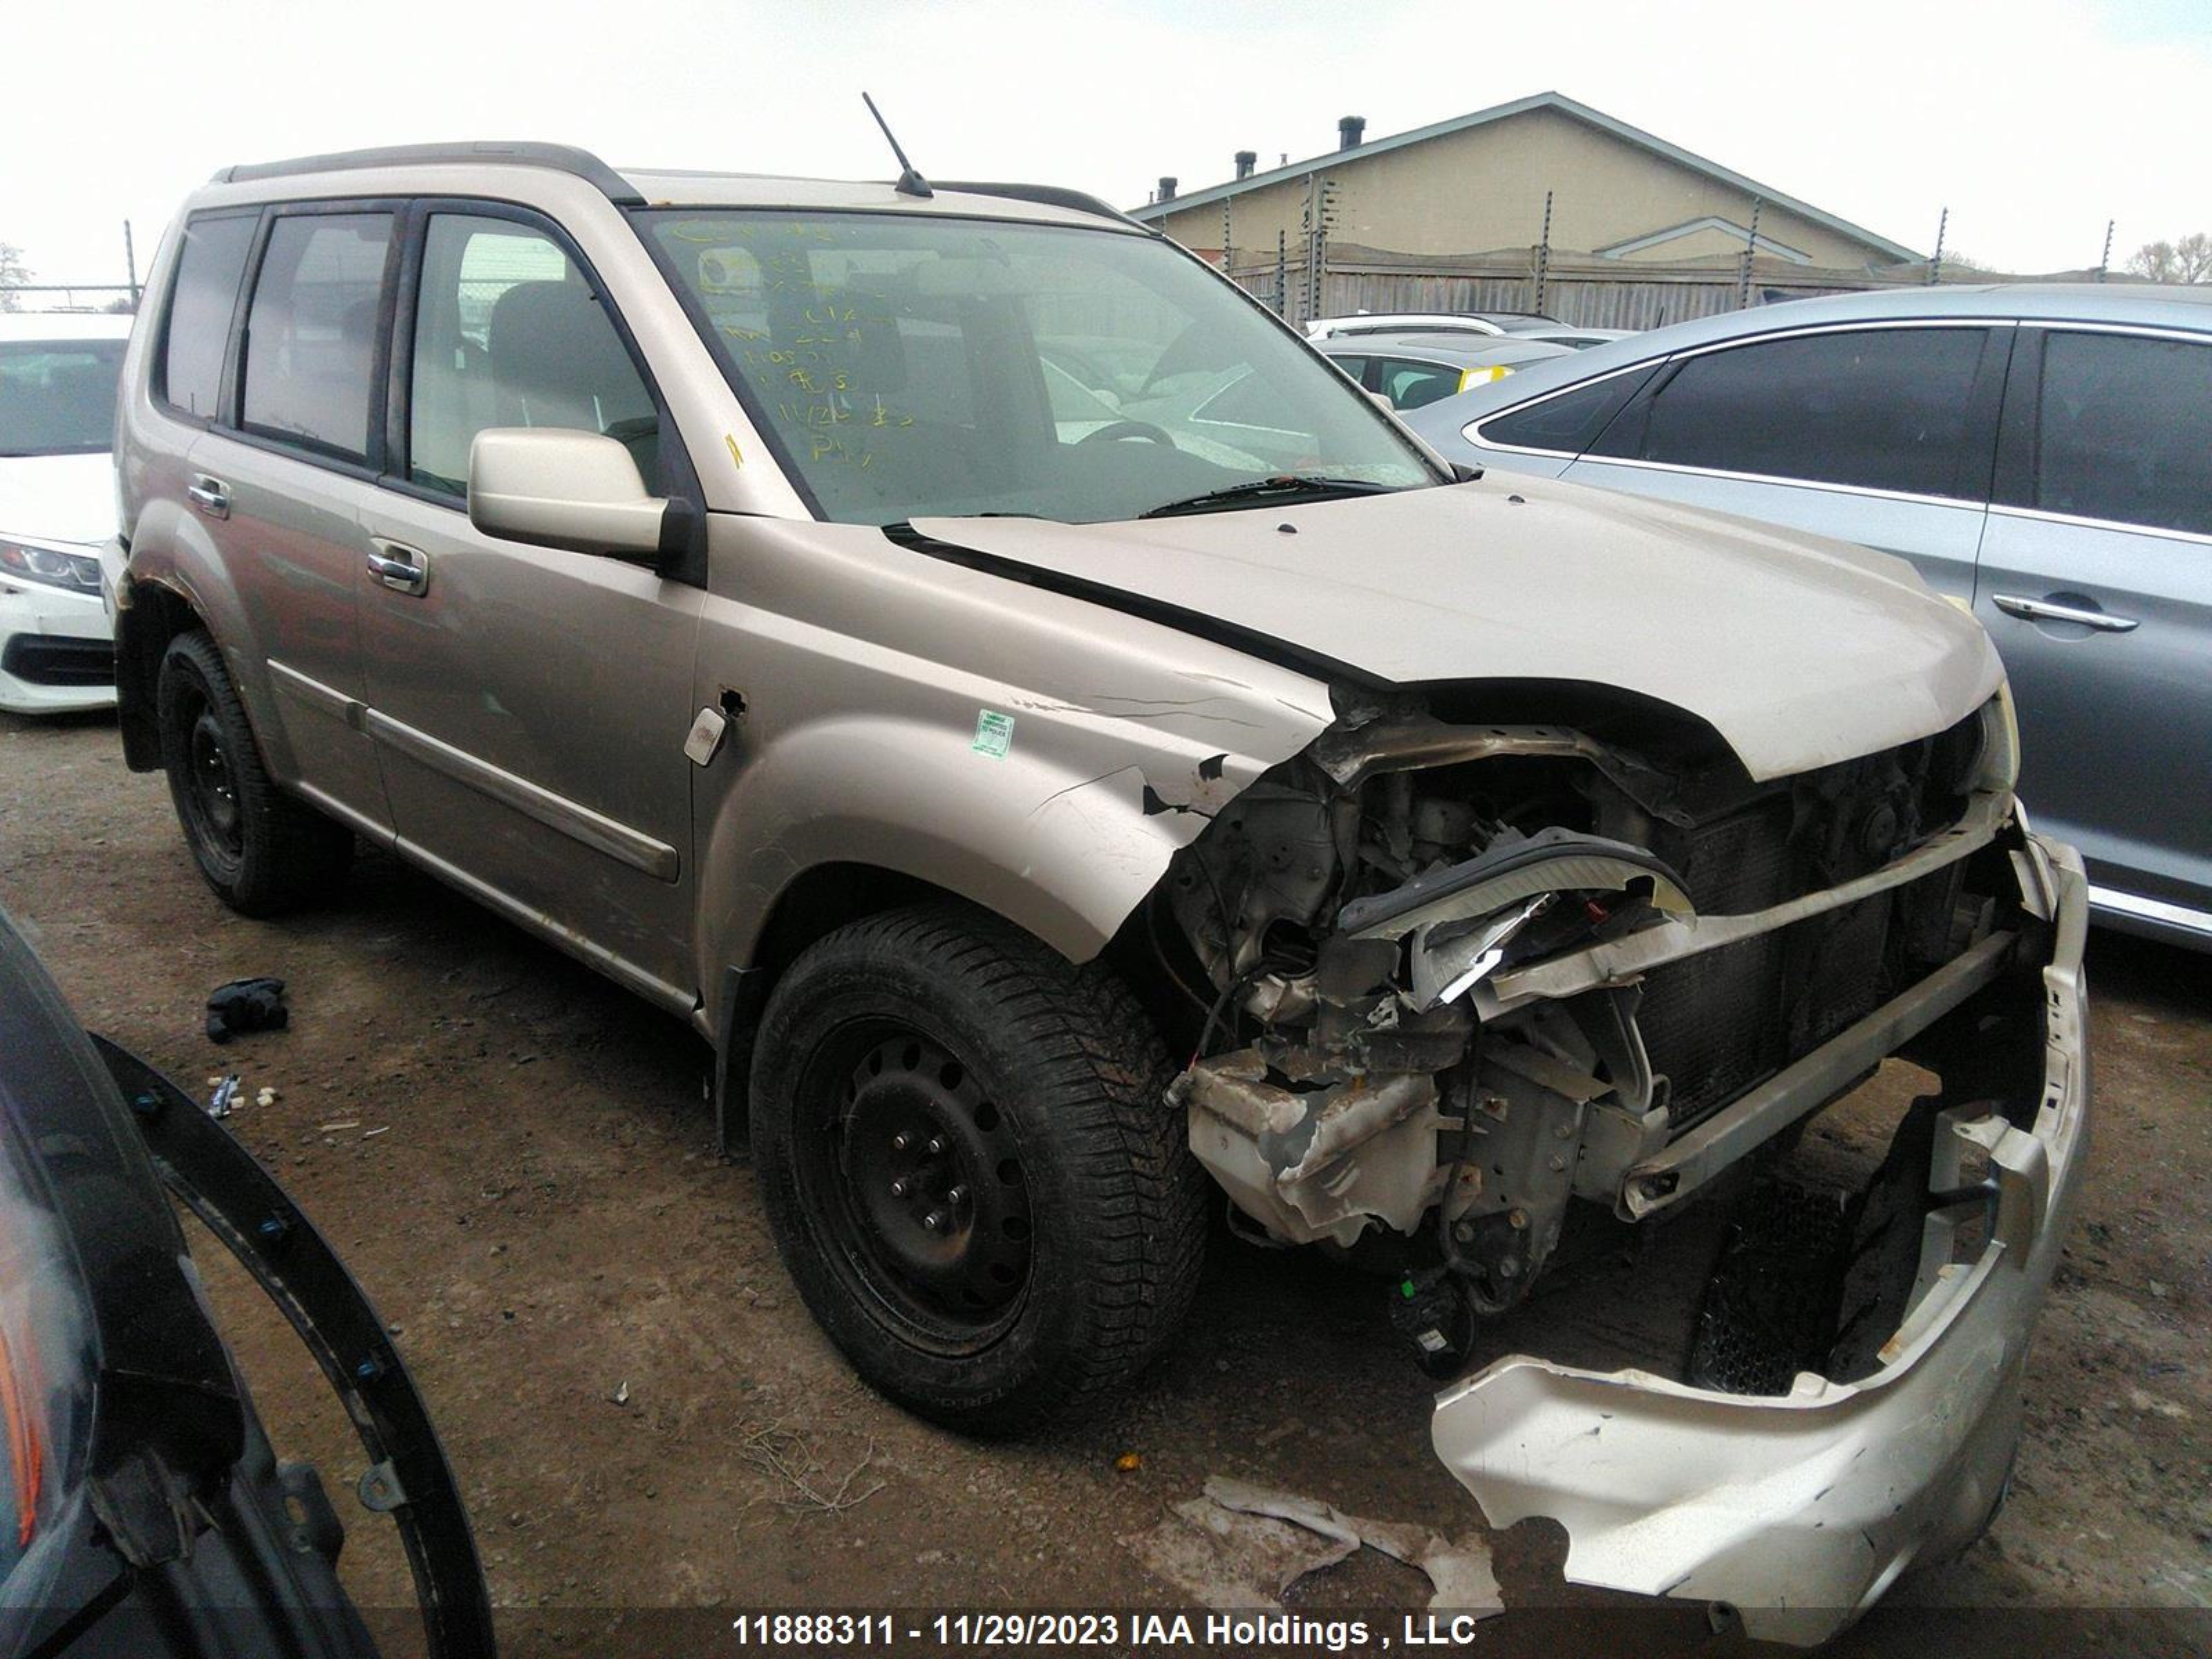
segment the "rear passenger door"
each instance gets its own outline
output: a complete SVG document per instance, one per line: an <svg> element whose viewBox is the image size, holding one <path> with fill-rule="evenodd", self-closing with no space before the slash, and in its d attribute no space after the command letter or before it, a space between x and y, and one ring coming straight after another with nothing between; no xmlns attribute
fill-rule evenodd
<svg viewBox="0 0 2212 1659"><path fill-rule="evenodd" d="M1983 547L1975 607L2008 665L2023 737L2022 798L2039 826L2080 847L2089 862L2100 903L2149 921L2183 921L2160 908L2176 905L2211 926L2212 850L2212 341L2201 335L2057 327L2023 330L2006 416L1996 495Z"/></svg>
<svg viewBox="0 0 2212 1659"><path fill-rule="evenodd" d="M216 545L246 629L223 631L237 679L252 686L266 672L277 727L260 732L277 776L352 826L381 838L390 824L375 757L358 726L362 680L355 605L370 544L359 516L383 459L380 388L397 250L395 205L375 202L278 206L259 219L227 380L209 411L215 417L189 453L190 496L201 526ZM204 349L217 301L182 325L172 309L166 395L174 404L194 351ZM190 230L175 306L185 307L193 253ZM239 238L251 222L234 219L211 226L214 238Z"/></svg>
<svg viewBox="0 0 2212 1659"><path fill-rule="evenodd" d="M1669 362L1561 476L1571 480L1726 511L1866 545L1909 558L1937 589L1969 599L1993 463L1997 410L2012 330L1983 325L1888 324L1771 336L1692 353Z"/></svg>
<svg viewBox="0 0 2212 1659"><path fill-rule="evenodd" d="M691 1007L697 976L690 961L690 766L684 757L701 590L617 559L514 543L476 531L465 513L470 444L485 427L571 428L617 438L656 495L690 476L672 432L664 446L660 404L611 301L567 238L538 216L501 205L435 203L413 212L395 347L388 471L363 516L369 547L384 563L363 590L361 627L371 732L404 850L526 924L564 940L612 975L672 1009Z"/></svg>

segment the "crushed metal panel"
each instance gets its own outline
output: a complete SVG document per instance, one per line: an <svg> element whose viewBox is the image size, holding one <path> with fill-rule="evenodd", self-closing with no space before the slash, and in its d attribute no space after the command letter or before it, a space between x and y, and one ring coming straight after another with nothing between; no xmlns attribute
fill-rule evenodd
<svg viewBox="0 0 2212 1659"><path fill-rule="evenodd" d="M2045 1087L2027 1123L1946 1113L1930 1182L1954 1180L1963 1140L1986 1155L1995 1181L1996 1216L1976 1261L1949 1262L1952 1232L1942 1212L1927 1217L1918 1298L1880 1352L1881 1368L1860 1382L1838 1383L1805 1371L1781 1398L1722 1395L1638 1370L1600 1374L1519 1355L1501 1360L1439 1395L1431 1424L1436 1451L1498 1528L1536 1515L1558 1518L1569 1532L1568 1579L1636 1593L1731 1603L1753 1637L1810 1645L1832 1637L1913 1565L1955 1554L1983 1532L2005 1492L2021 1423L2021 1380L2030 1335L2078 1201L2089 1112L2086 1010L2080 963L2087 923L2087 884L2078 854L2036 839L2031 858L2057 896L2056 948L2042 975L2045 1040Z"/></svg>

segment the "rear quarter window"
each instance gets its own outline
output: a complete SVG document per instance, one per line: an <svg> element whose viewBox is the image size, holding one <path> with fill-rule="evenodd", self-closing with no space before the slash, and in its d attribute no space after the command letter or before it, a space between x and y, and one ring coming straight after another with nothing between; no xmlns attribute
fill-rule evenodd
<svg viewBox="0 0 2212 1659"><path fill-rule="evenodd" d="M185 226L166 320L157 392L172 408L204 420L216 416L229 330L240 285L258 222L258 212L192 218Z"/></svg>
<svg viewBox="0 0 2212 1659"><path fill-rule="evenodd" d="M1481 422L1477 433L1482 441L1495 445L1577 455L1591 447L1613 419L1656 371L1656 365L1648 365L1582 386Z"/></svg>

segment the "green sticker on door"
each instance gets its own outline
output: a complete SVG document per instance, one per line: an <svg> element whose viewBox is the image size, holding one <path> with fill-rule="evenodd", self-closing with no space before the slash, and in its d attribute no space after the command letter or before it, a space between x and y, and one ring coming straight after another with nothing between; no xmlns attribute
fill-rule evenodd
<svg viewBox="0 0 2212 1659"><path fill-rule="evenodd" d="M1014 717L995 711L985 709L980 712L971 748L975 752L996 758L1005 758L1010 750L1014 724Z"/></svg>

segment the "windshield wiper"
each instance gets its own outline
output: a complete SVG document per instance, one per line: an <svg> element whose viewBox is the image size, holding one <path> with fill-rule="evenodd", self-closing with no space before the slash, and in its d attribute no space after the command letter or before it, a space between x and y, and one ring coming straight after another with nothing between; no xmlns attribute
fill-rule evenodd
<svg viewBox="0 0 2212 1659"><path fill-rule="evenodd" d="M1279 475L1209 490L1149 509L1137 515L1141 519L1200 513L1284 498L1304 497L1335 497L1395 492L1401 486L1351 478L1305 475Z"/></svg>

